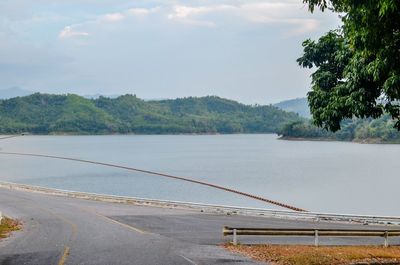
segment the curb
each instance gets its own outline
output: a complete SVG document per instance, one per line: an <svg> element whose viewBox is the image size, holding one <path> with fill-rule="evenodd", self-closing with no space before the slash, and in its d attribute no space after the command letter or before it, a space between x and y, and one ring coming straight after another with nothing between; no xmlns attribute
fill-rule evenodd
<svg viewBox="0 0 400 265"><path fill-rule="evenodd" d="M0 182L0 188L38 193L56 196L74 198L97 201L128 204L143 206L189 210L211 213L217 213L231 215L253 216L295 220L339 222L371 224L386 225L400 225L400 217L396 216L383 216L361 215L326 213L314 212L299 212L283 210L279 210L256 208L251 208L231 206L221 205L205 204L188 202L161 200L111 195L63 190L30 185L7 182ZM0 213L0 221L1 219L1 211Z"/></svg>

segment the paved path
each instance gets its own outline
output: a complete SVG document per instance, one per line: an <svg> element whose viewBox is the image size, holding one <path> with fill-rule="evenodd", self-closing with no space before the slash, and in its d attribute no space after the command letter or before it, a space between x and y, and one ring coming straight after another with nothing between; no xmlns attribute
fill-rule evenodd
<svg viewBox="0 0 400 265"><path fill-rule="evenodd" d="M0 264L14 265L29 264L52 264L56 265L71 264L83 264L110 265L127 264L148 265L213 264L257 264L246 258L226 251L218 245L229 240L229 238L223 238L221 230L224 225L234 226L291 227L349 227L345 225L282 220L270 218L220 215L190 211L91 201L4 189L0 189L0 207L4 214L18 218L23 222L24 227L23 231L14 233L11 238L0 241ZM243 243L259 241L273 243L313 243L313 238L294 238L290 239L276 238L265 238L239 237ZM359 243L360 239L339 238L333 239L322 239L320 243L337 244L352 244ZM362 243L383 243L381 238L362 239Z"/></svg>

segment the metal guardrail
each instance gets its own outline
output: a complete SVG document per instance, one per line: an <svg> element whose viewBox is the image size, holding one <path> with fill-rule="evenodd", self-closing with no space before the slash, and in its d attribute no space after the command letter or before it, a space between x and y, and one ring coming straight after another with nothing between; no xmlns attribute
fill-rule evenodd
<svg viewBox="0 0 400 265"><path fill-rule="evenodd" d="M237 236L240 235L267 236L314 236L314 245L317 246L319 245L319 236L342 237L384 237L384 247L389 247L389 237L400 236L400 230L387 230L365 229L364 230L358 229L293 229L271 228L238 228L224 226L223 231L223 236L233 235L233 244L237 246Z"/></svg>
<svg viewBox="0 0 400 265"><path fill-rule="evenodd" d="M163 200L112 195L64 190L16 183L0 181L0 188L12 189L46 194L58 196L68 197L111 202L122 203L141 205L154 206L200 210L206 212L214 212L235 215L239 215L265 217L294 220L303 220L317 222L321 221L336 222L351 222L367 224L390 225L400 225L400 216L357 215L351 214L324 213L318 212L299 212L284 210L241 207L235 206L219 205L199 203Z"/></svg>

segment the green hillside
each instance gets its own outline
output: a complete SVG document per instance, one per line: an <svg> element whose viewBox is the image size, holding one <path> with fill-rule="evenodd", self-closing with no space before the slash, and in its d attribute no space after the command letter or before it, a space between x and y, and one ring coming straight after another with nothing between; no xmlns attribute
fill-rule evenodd
<svg viewBox="0 0 400 265"><path fill-rule="evenodd" d="M27 132L37 134L99 134L122 133L155 134L202 133L268 133L277 132L284 123L303 120L293 113L288 113L272 106L255 106L245 105L234 101L212 96L197 98L192 97L172 100L150 101L144 101L132 95L126 95L111 99L103 97L96 99L89 99L70 94L66 95L54 95L37 93L29 96L0 100L0 133L5 134Z"/></svg>

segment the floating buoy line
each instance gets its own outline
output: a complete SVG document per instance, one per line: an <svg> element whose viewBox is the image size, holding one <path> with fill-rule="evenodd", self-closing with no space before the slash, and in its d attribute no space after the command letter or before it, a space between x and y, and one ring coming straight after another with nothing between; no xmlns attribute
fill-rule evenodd
<svg viewBox="0 0 400 265"><path fill-rule="evenodd" d="M76 158L59 156L42 154L32 153L10 152L6 152L0 151L0 155L4 155L23 156L45 158L63 160L72 161L103 166L121 169L138 172L146 174L158 176L187 182L201 185L217 189L236 194L253 199L264 202L284 208L295 211L302 212L306 212L306 210L290 205L273 200L254 195L237 190L214 184L189 178L167 174L148 170L131 167L120 165L102 162L82 159ZM1 138L0 139L5 139L20 136L18 135L14 135Z"/></svg>
<svg viewBox="0 0 400 265"><path fill-rule="evenodd" d="M0 140L6 139L18 137L23 135L11 135L9 136L0 137Z"/></svg>

